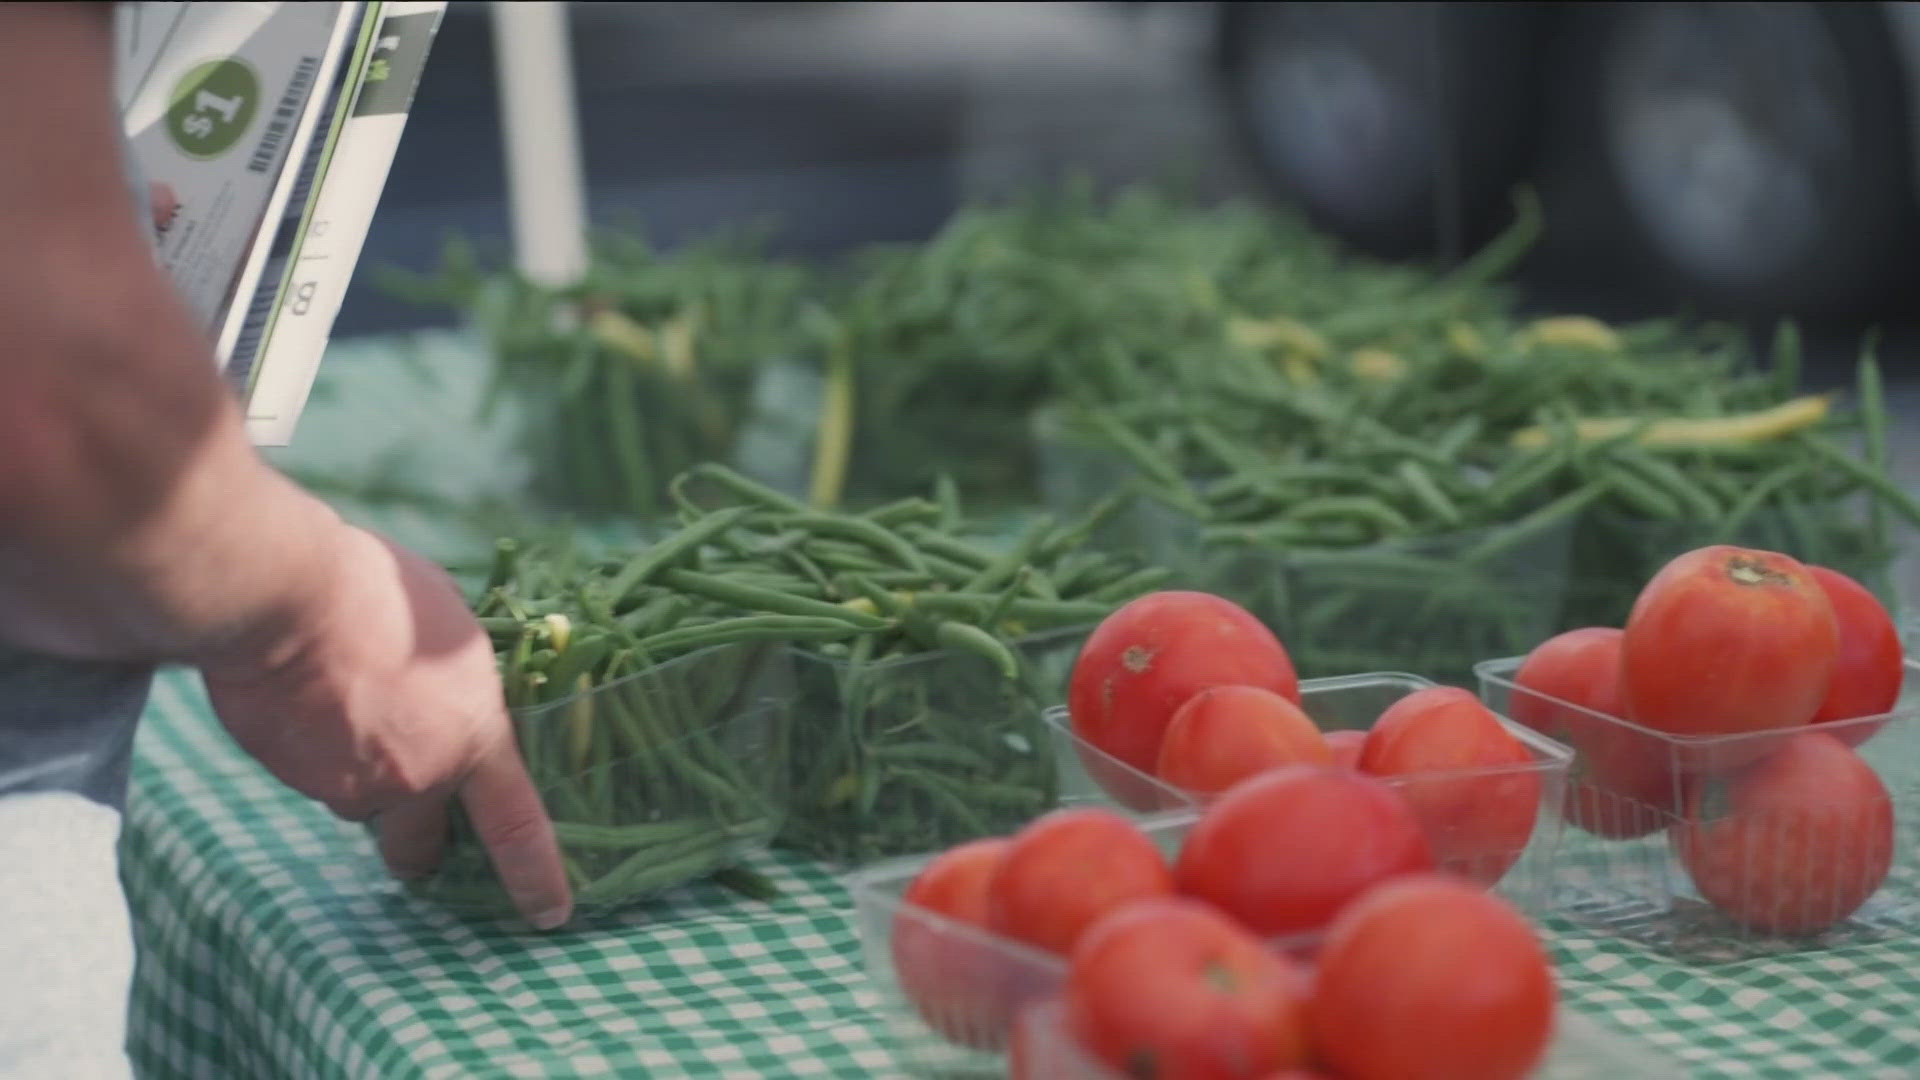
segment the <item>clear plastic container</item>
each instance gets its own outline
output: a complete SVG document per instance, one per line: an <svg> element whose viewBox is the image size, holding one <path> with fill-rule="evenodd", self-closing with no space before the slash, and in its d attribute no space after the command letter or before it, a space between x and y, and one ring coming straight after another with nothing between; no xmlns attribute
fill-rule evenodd
<svg viewBox="0 0 1920 1080"><path fill-rule="evenodd" d="M1021 679L1009 679L986 658L972 653L938 651L863 663L806 652L795 652L794 738L790 763L790 817L782 844L847 866L942 849L965 840L1007 833L1056 806L1111 801L1085 772L1071 746L1042 721L1045 704L1063 692L1045 666L1028 659ZM1014 644L1015 653L1063 656L1076 652L1085 632L1065 631ZM1151 779L1134 777L1174 806L1187 803Z"/></svg>
<svg viewBox="0 0 1920 1080"><path fill-rule="evenodd" d="M1474 663L1490 655L1504 655L1527 648L1557 630L1561 603L1567 587L1574 520L1569 518L1531 537L1502 547L1506 526L1343 549L1260 547L1216 548L1204 577L1207 589L1234 598L1260 618L1285 642L1300 674L1309 678L1376 670L1406 671L1443 682L1469 685Z"/></svg>
<svg viewBox="0 0 1920 1080"><path fill-rule="evenodd" d="M1676 1080L1686 1075L1684 1068L1648 1046L1636 1042L1577 1013L1562 1009L1556 1018L1554 1036L1546 1058L1534 1072L1534 1080ZM1076 1044L1065 1028L1064 1005L1054 998L1030 1006L1021 1012L1010 1074L1013 1080L1125 1080L1124 1075L1097 1061Z"/></svg>
<svg viewBox="0 0 1920 1080"><path fill-rule="evenodd" d="M1441 868L1484 884L1532 915L1551 911L1554 868L1563 829L1561 808L1573 753L1568 747L1501 716L1501 723L1529 750L1531 761L1516 765L1446 771L1389 779L1391 786L1416 793L1417 805L1433 808L1422 816ZM1302 707L1323 731L1366 730L1391 705L1411 693L1437 685L1418 676L1396 673L1372 673L1302 681ZM1142 785L1143 775L1075 736L1071 742L1088 775L1096 779L1118 803L1143 810L1170 808L1171 787L1156 779ZM1065 708L1048 712L1048 724L1071 736L1071 722Z"/></svg>
<svg viewBox="0 0 1920 1080"><path fill-rule="evenodd" d="M1501 713L1536 718L1546 732L1575 748L1565 811L1569 821L1554 872L1552 904L1560 914L1686 959L1709 962L1912 935L1920 922L1920 664L1907 660L1903 696L1893 713L1823 725L1818 729L1849 744L1879 784L1860 783L1861 770L1816 772L1820 798L1771 810L1760 796L1786 760L1808 761L1808 727L1720 736L1677 737L1521 688L1512 680L1525 658L1511 657L1478 665L1482 699ZM1846 762L1829 751L1817 760Z"/></svg>
<svg viewBox="0 0 1920 1080"><path fill-rule="evenodd" d="M793 674L788 650L757 643L711 647L538 707L516 710L513 718L520 747L554 825L580 916L592 917L711 874L765 848L784 822L787 726ZM465 817L455 811L447 852L434 875L409 885L416 894L477 916L507 915L513 911Z"/></svg>
<svg viewBox="0 0 1920 1080"><path fill-rule="evenodd" d="M898 1062L918 1075L999 1077L1003 1074L1005 1053L1019 1009L1057 993L1066 975L1065 959L902 902L902 894L934 856L925 855L878 864L853 873L846 878L871 985L879 997L884 1035ZM1171 856L1195 818L1191 809L1143 819L1142 828Z"/></svg>

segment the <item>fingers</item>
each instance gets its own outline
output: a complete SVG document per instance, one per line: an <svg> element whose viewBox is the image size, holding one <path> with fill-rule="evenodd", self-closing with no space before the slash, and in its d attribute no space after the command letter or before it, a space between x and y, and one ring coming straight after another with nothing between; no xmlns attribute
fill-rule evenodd
<svg viewBox="0 0 1920 1080"><path fill-rule="evenodd" d="M438 866L447 830L447 810L444 795L417 798L387 809L378 816L379 844L385 864L394 876L403 880L427 876Z"/></svg>
<svg viewBox="0 0 1920 1080"><path fill-rule="evenodd" d="M461 788L461 798L468 816L503 885L518 910L538 929L547 930L563 925L571 915L572 900L551 822L511 740L503 742L478 763Z"/></svg>

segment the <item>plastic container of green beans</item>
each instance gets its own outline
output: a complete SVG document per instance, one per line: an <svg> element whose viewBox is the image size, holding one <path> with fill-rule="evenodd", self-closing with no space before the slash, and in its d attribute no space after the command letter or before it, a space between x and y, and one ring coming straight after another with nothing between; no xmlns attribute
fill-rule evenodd
<svg viewBox="0 0 1920 1080"><path fill-rule="evenodd" d="M788 735L793 672L790 652L777 645L743 643L711 647L512 714L519 745L554 826L579 916L599 915L726 869L766 847L785 821ZM509 915L513 911L464 815L454 814L445 858L432 876L412 884L413 891L465 915Z"/></svg>
<svg viewBox="0 0 1920 1080"><path fill-rule="evenodd" d="M1468 683L1475 663L1488 655L1523 651L1555 630L1570 573L1570 556L1578 519L1568 516L1516 543L1506 544L1508 526L1343 549L1252 547L1218 552L1205 576L1208 589L1237 599L1279 635L1303 678L1327 677L1355 671L1395 670L1446 683Z"/></svg>
<svg viewBox="0 0 1920 1080"><path fill-rule="evenodd" d="M1094 804L1124 809L1088 774L1072 734L1044 722L1043 713L1064 695L1064 674L1086 633L1062 631L1013 643L1015 653L1065 658L1053 668L1025 662L1020 678L1011 678L979 653L942 650L865 662L796 652L789 816L782 844L849 866L941 849L969 839L1005 834L1059 805ZM1189 807L1193 801L1141 773L1129 781L1155 790L1159 807Z"/></svg>

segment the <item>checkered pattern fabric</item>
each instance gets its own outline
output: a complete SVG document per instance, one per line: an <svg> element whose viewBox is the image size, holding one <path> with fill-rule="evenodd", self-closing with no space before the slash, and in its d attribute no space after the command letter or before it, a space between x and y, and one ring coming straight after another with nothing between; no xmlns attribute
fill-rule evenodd
<svg viewBox="0 0 1920 1080"><path fill-rule="evenodd" d="M553 935L526 934L505 923L464 923L407 896L383 876L366 836L274 782L233 746L211 717L195 679L173 672L161 678L140 736L122 860L141 953L130 1022L131 1054L145 1077L355 1078L608 1077L835 1077L896 1075L875 1021L843 890L823 866L773 857L754 865L781 886L782 898L762 904L704 885L612 921Z"/></svg>

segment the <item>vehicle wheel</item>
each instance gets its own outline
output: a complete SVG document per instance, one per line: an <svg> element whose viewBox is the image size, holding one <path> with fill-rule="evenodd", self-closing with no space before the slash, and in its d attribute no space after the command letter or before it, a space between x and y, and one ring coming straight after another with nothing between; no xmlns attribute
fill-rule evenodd
<svg viewBox="0 0 1920 1080"><path fill-rule="evenodd" d="M1752 311L1821 313L1855 308L1888 288L1914 224L1903 86L1883 18L1869 6L1792 3L1661 3L1608 6L1596 67L1600 143L1623 209L1677 294L1721 307Z"/></svg>
<svg viewBox="0 0 1920 1080"><path fill-rule="evenodd" d="M1533 65L1536 15L1532 5L1400 3L1271 3L1228 5L1221 26L1221 60L1230 110L1253 162L1279 194L1300 204L1320 226L1381 254L1402 255L1471 243L1505 215L1508 194L1528 162L1537 97Z"/></svg>

